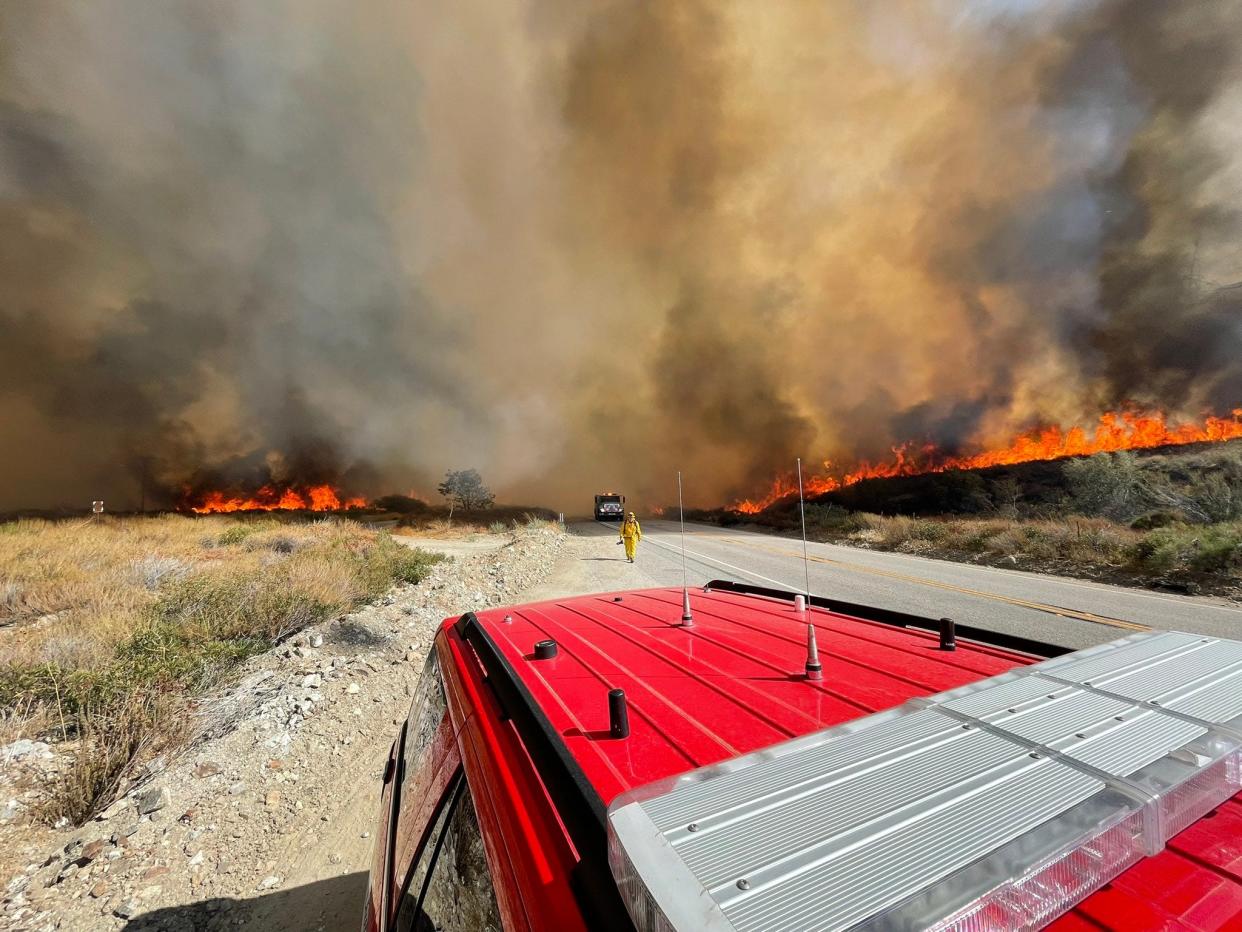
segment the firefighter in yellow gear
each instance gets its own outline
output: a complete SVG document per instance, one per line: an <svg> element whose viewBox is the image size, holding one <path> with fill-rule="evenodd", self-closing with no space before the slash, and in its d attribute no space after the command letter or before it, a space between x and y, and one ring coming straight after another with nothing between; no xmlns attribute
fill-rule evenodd
<svg viewBox="0 0 1242 932"><path fill-rule="evenodd" d="M638 542L641 538L641 528L634 512L629 512L620 527L620 537L624 545L627 561L634 563Z"/></svg>

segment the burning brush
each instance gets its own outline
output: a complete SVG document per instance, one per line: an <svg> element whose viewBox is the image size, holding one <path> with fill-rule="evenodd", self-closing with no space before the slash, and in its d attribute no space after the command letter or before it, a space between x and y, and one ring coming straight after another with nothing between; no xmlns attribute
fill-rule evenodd
<svg viewBox="0 0 1242 932"><path fill-rule="evenodd" d="M852 470L835 470L832 463L825 463L826 473L809 476L806 485L807 494L823 494L869 479L934 473L1056 459L1099 453L1228 440L1242 438L1242 409L1234 409L1230 418L1209 416L1200 421L1171 424L1163 413L1108 412L1101 415L1093 432L1078 426L1067 430L1054 426L1028 432L999 447L967 455L947 455L930 446L920 448L907 444L894 448L892 461L879 463L862 463ZM756 499L746 499L735 504L736 510L748 514L758 513L776 502L797 494L797 486L790 475L776 478L768 493Z"/></svg>
<svg viewBox="0 0 1242 932"><path fill-rule="evenodd" d="M329 484L279 486L270 482L249 493L216 490L196 491L186 490L179 505L180 510L190 511L197 514L228 513L244 511L301 511L332 512L366 507L365 498L344 495L340 490Z"/></svg>

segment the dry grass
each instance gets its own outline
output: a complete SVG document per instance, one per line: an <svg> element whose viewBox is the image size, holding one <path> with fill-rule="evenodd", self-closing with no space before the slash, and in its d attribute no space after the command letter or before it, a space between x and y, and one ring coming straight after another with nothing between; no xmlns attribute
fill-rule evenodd
<svg viewBox="0 0 1242 932"><path fill-rule="evenodd" d="M107 800L136 758L177 740L184 698L218 683L239 662L298 629L342 613L386 591L395 581L418 582L436 558L398 545L391 538L348 521L330 520L301 525L274 519L159 517L80 522L23 521L0 526L0 721L8 735L23 730L79 743L78 764L52 799L47 815L81 821Z"/></svg>
<svg viewBox="0 0 1242 932"><path fill-rule="evenodd" d="M517 528L549 528L559 531L564 529L555 514L545 509L516 509L505 507L457 514L450 522L446 517L428 514L402 519L400 527L416 532L418 536L446 540L461 539L483 534L501 534Z"/></svg>
<svg viewBox="0 0 1242 932"><path fill-rule="evenodd" d="M1075 516L1045 519L991 518L923 518L854 513L817 506L808 506L808 533L812 538L890 550L989 563L1006 563L1030 569L1096 577L1112 577L1140 582L1177 583L1208 591L1230 594L1242 589L1242 521L1224 522L1206 526L1176 522L1163 527L1140 530L1105 518Z"/></svg>
<svg viewBox="0 0 1242 932"><path fill-rule="evenodd" d="M448 539L457 539L474 534L491 533L501 533L510 528L548 526L561 529L556 513L544 508L520 506L497 506L486 509L465 511L457 510L449 521L447 508L435 508L403 516L400 520L400 526L414 530L421 536Z"/></svg>

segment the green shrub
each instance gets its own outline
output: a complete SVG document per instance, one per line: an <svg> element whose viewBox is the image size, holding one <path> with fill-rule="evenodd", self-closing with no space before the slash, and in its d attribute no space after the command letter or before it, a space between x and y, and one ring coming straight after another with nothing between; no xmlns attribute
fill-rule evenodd
<svg viewBox="0 0 1242 932"><path fill-rule="evenodd" d="M945 522L931 519L917 519L910 526L908 532L910 538L935 543L945 542L951 535L950 527Z"/></svg>
<svg viewBox="0 0 1242 932"><path fill-rule="evenodd" d="M1205 527L1180 524L1151 531L1131 549L1130 557L1137 567L1151 573L1164 574L1178 572L1223 573L1236 568L1242 560L1242 526L1236 523L1224 523Z"/></svg>
<svg viewBox="0 0 1242 932"><path fill-rule="evenodd" d="M849 535L866 528L868 524L864 516L859 513L831 504L812 503L805 506L807 531L809 535L836 537ZM800 520L796 510L791 513L791 518L795 523Z"/></svg>
<svg viewBox="0 0 1242 932"><path fill-rule="evenodd" d="M239 544L256 531L258 526L251 524L236 524L227 528L214 538L216 546L226 546Z"/></svg>
<svg viewBox="0 0 1242 932"><path fill-rule="evenodd" d="M1242 517L1242 484L1229 481L1224 474L1217 472L1192 485L1187 495L1191 501L1209 522L1220 522L1233 520Z"/></svg>
<svg viewBox="0 0 1242 932"><path fill-rule="evenodd" d="M1163 575L1173 571L1178 565L1181 559L1181 547L1179 536L1166 527L1150 533L1134 545L1131 551L1131 559L1137 568L1154 574Z"/></svg>
<svg viewBox="0 0 1242 932"><path fill-rule="evenodd" d="M1218 573L1237 565L1242 537L1236 527L1222 526L1213 526L1203 529L1199 545L1190 556L1190 565L1193 570L1205 573Z"/></svg>
<svg viewBox="0 0 1242 932"><path fill-rule="evenodd" d="M1135 456L1127 451L1114 454L1102 453L1088 457L1069 460L1062 468L1076 506L1084 514L1101 515L1120 520L1132 519L1145 510L1149 502L1141 469Z"/></svg>
<svg viewBox="0 0 1242 932"><path fill-rule="evenodd" d="M1134 520L1129 526L1134 530L1143 531L1166 527L1175 523L1178 519L1176 515L1168 511L1153 511Z"/></svg>

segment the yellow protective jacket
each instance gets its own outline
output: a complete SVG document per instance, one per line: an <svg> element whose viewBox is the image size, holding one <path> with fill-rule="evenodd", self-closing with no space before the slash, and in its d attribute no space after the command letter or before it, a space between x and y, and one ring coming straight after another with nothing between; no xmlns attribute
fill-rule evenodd
<svg viewBox="0 0 1242 932"><path fill-rule="evenodd" d="M641 529L639 523L636 518L632 519L627 518L622 523L620 530L620 536L623 540L630 538L637 540L641 540Z"/></svg>

